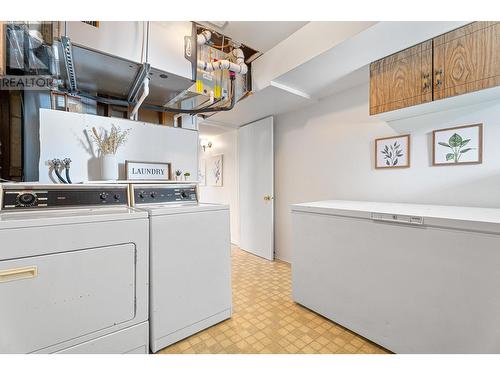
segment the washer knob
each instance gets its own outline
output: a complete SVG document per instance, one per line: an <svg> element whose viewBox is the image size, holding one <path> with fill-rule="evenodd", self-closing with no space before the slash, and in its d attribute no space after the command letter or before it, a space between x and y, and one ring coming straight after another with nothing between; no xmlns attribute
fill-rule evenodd
<svg viewBox="0 0 500 375"><path fill-rule="evenodd" d="M139 197L142 199L146 198L145 197L145 192L144 191L140 191L139 193Z"/></svg>
<svg viewBox="0 0 500 375"><path fill-rule="evenodd" d="M116 193L114 196L115 201L116 200L120 200L120 196L121 198L120 194Z"/></svg>
<svg viewBox="0 0 500 375"><path fill-rule="evenodd" d="M107 199L108 195L106 192L102 192L100 195L100 199L104 201L105 200Z"/></svg>
<svg viewBox="0 0 500 375"><path fill-rule="evenodd" d="M150 195L150 197L154 199L155 197L156 199L157 193L155 192L151 192Z"/></svg>
<svg viewBox="0 0 500 375"><path fill-rule="evenodd" d="M24 207L29 207L34 206L37 201L37 197L35 193L21 193L16 197L16 201L17 205Z"/></svg>

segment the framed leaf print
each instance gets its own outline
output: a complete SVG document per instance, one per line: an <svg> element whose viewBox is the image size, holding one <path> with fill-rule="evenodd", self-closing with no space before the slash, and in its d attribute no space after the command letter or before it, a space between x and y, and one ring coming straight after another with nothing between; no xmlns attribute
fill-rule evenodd
<svg viewBox="0 0 500 375"><path fill-rule="evenodd" d="M375 169L406 168L410 167L410 135L403 135L401 136L397 136L375 139Z"/></svg>
<svg viewBox="0 0 500 375"><path fill-rule="evenodd" d="M473 124L464 126L435 130L433 132L433 166L450 165L478 164L482 163L483 143L483 124Z"/></svg>

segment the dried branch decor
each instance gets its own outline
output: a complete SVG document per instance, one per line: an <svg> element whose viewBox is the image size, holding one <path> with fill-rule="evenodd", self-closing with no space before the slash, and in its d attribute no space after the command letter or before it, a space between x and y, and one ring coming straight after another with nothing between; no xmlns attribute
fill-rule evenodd
<svg viewBox="0 0 500 375"><path fill-rule="evenodd" d="M116 154L118 148L127 142L127 137L130 133L130 129L123 130L113 124L110 131L102 130L98 132L95 127L92 127L92 131L91 135L92 139L97 146L101 155Z"/></svg>

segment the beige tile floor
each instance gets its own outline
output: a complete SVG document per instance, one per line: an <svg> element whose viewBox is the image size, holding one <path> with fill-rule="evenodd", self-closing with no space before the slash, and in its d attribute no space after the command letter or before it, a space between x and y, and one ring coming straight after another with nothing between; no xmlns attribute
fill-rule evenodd
<svg viewBox="0 0 500 375"><path fill-rule="evenodd" d="M316 353L328 354L337 353L345 354L352 353L388 353L384 349L325 318L291 301L291 269L289 264L281 261L270 262L233 247L232 252L233 282L233 317L164 349L159 353L172 354L202 353L206 354L253 353L281 354Z"/></svg>

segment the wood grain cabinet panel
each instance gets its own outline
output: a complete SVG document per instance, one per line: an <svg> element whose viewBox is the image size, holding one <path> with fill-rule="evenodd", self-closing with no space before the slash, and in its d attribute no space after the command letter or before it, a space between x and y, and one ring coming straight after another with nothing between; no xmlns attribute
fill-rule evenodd
<svg viewBox="0 0 500 375"><path fill-rule="evenodd" d="M427 102L432 100L432 41L427 41L377 61L370 65L370 115L394 110Z"/></svg>
<svg viewBox="0 0 500 375"><path fill-rule="evenodd" d="M500 22L476 22L457 29L433 39L434 49L434 100L441 99L500 85Z"/></svg>

